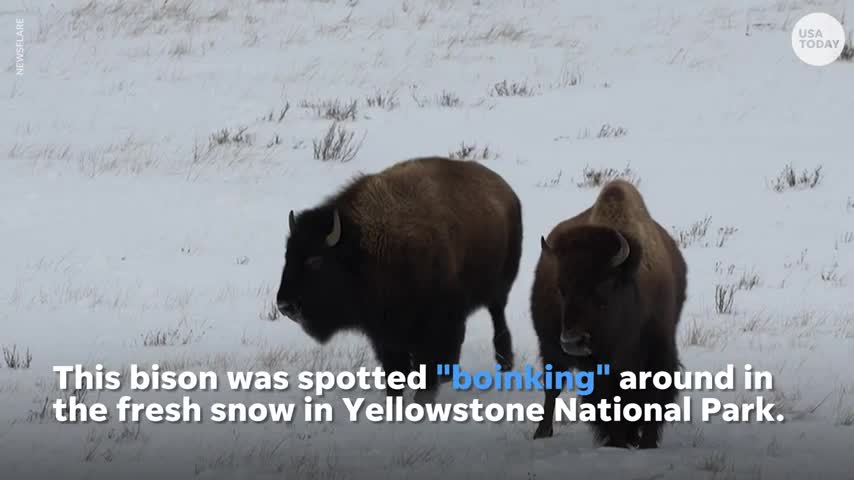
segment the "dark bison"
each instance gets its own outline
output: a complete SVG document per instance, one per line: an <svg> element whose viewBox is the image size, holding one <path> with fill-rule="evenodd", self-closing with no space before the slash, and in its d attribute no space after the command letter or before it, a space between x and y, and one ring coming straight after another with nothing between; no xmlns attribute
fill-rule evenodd
<svg viewBox="0 0 854 480"><path fill-rule="evenodd" d="M398 163L378 173L359 177L315 208L289 215L290 231L277 303L280 312L299 323L308 335L323 344L340 330L359 330L367 335L384 370L409 372L414 365L427 364L427 390L416 393L416 401L430 401L438 391L437 363L458 363L465 332L466 317L484 305L493 317L495 358L504 369L512 369L513 355L510 335L503 312L519 266L522 238L521 205L515 193L499 175L479 163L441 158L417 158Z"/></svg>
<svg viewBox="0 0 854 480"><path fill-rule="evenodd" d="M596 387L591 395L581 398L581 402L594 402L619 395L622 403L668 403L676 400L677 390L622 391L619 387L619 371L676 371L680 368L675 333L685 298L686 284L686 264L674 240L650 215L639 192L628 182L616 180L604 186L592 207L557 225L546 238L541 238L541 253L532 290L531 311L543 362L552 365L555 370L594 370L596 364L611 364L610 376L596 376ZM651 448L657 447L661 432L662 423L603 423L593 424L596 440L609 446ZM546 390L544 416L533 438L551 437L555 402L560 390Z"/></svg>

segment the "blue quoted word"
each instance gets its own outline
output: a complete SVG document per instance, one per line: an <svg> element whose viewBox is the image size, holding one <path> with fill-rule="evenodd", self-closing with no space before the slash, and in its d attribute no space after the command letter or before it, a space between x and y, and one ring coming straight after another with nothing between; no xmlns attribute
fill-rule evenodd
<svg viewBox="0 0 854 480"><path fill-rule="evenodd" d="M462 370L458 364L439 364L436 371L439 376L451 376L452 387L456 390L469 390L473 388L477 390L518 391L536 391L556 389L574 390L579 396L587 396L594 391L595 376L610 375L610 364L596 364L596 372L588 371L580 371L576 372L560 370L554 372L552 364L546 364L543 371L537 371L532 365L525 365L523 371L501 371L501 367L497 364L494 371L482 370L469 373Z"/></svg>

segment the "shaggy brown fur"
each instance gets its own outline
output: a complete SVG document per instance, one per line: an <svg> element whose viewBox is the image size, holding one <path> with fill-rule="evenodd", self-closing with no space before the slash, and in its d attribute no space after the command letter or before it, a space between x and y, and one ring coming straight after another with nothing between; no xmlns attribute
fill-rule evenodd
<svg viewBox="0 0 854 480"><path fill-rule="evenodd" d="M496 360L506 369L512 368L513 358L510 335L503 312L507 298L518 271L522 240L521 205L512 188L498 175L479 163L438 158L420 158L401 162L376 174L362 176L315 208L296 216L287 247L286 263L278 296L281 312L300 321L305 331L323 343L341 329L356 329L367 333L385 370L409 371L411 358L417 364L428 364L428 385L433 391L437 385L435 363L458 363L467 317L477 308L487 306L493 319ZM323 242L333 227L335 211L340 218L341 240L332 247Z"/></svg>
<svg viewBox="0 0 854 480"><path fill-rule="evenodd" d="M611 364L611 376L598 376L594 393L580 400L591 403L620 394L623 403L668 403L675 399L677 391L621 391L618 384L620 371L674 371L680 368L675 336L686 292L686 265L677 245L667 232L652 218L639 191L628 182L617 180L604 186L593 206L556 226L542 243L542 250L531 295L532 316L544 364L552 364L555 369L594 369L596 364ZM611 446L651 448L657 446L660 436L661 424L600 423L593 426L598 438ZM551 436L555 400L561 391L552 390L545 393L545 416L535 434L535 438ZM616 267L610 263L621 248L621 235L629 248L628 257Z"/></svg>

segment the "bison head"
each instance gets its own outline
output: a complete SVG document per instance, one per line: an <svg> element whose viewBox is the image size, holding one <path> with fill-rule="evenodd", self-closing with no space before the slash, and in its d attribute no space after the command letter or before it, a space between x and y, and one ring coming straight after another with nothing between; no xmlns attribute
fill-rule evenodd
<svg viewBox="0 0 854 480"><path fill-rule="evenodd" d="M562 320L560 340L562 350L568 355L575 357L588 357L597 353L605 355L614 347L613 339L618 338L636 317L639 306L635 276L640 260L640 246L633 238L612 228L596 226L582 226L566 231L555 240L552 246L542 237L541 244L544 255L552 256L558 264L558 293Z"/></svg>
<svg viewBox="0 0 854 480"><path fill-rule="evenodd" d="M358 286L354 266L353 238L355 232L347 230L337 209L331 206L303 212L296 218L291 210L289 216L290 234L287 241L285 263L277 296L277 305L280 312L301 325L305 332L321 343L327 342L338 330L348 327L355 313Z"/></svg>

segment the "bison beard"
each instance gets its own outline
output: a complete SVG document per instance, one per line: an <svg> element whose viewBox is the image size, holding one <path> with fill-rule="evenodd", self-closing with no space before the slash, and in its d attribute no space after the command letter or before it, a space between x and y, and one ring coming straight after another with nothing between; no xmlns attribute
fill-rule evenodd
<svg viewBox="0 0 854 480"><path fill-rule="evenodd" d="M651 218L640 194L631 184L619 180L606 184L593 206L556 226L546 238L541 239L541 253L531 294L531 311L543 362L564 369L592 369L597 364L611 364L612 375L598 379L596 391L580 400L593 403L619 396L627 403L664 405L674 401L676 389L623 391L619 386L619 373L623 371L677 371L680 367L675 339L675 333L685 298L686 282L686 266L675 242L659 224ZM609 446L651 448L658 447L662 422L623 422L599 422L592 424L597 440ZM535 438L552 436L555 400L561 391L548 389L545 393L544 416L535 433Z"/></svg>
<svg viewBox="0 0 854 480"><path fill-rule="evenodd" d="M280 312L299 323L307 334L323 344L340 330L357 330L366 334L384 371L410 372L415 364L427 364L427 390L415 393L418 401L431 401L440 383L434 364L459 362L467 318L476 308L487 307L493 320L496 361L505 369L513 368L513 356L511 340L504 313L507 298L518 271L522 239L521 204L512 189L500 176L478 163L440 158L420 158L401 162L376 174L359 177L315 208L289 215L290 234L287 241L286 260L277 299ZM400 395L399 391L388 390L389 395Z"/></svg>

